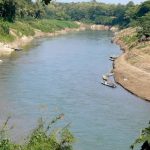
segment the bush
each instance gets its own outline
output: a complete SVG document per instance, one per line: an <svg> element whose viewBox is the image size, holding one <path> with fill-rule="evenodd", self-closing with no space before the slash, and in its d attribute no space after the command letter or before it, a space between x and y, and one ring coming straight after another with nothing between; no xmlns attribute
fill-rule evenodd
<svg viewBox="0 0 150 150"><path fill-rule="evenodd" d="M4 21L0 20L0 41L5 42L10 42L14 40L15 39L13 35L10 35L10 26L8 22L6 21Z"/></svg>
<svg viewBox="0 0 150 150"><path fill-rule="evenodd" d="M137 144L141 144L142 142L142 149L140 150L149 150L150 148L150 123L149 121L149 126L147 128L143 129L140 135L131 146L131 149L135 149L134 148Z"/></svg>
<svg viewBox="0 0 150 150"><path fill-rule="evenodd" d="M20 145L12 142L5 136L5 134L7 130L7 126L9 118L4 123L1 129L0 134L0 150L72 150L72 145L74 141L74 138L72 134L68 129L68 125L62 128L56 129L51 129L54 124L59 120L63 118L63 114L60 114L51 121L49 122L51 123L45 123L42 118L39 120L38 125L29 136L25 143L25 144Z"/></svg>
<svg viewBox="0 0 150 150"><path fill-rule="evenodd" d="M145 36L145 40L147 40L150 36L150 13L147 14L139 19L139 25L141 28L138 32L138 36L140 40L143 36Z"/></svg>
<svg viewBox="0 0 150 150"><path fill-rule="evenodd" d="M24 36L22 35L29 36L33 36L35 34L34 30L28 23L23 21L21 22L18 21L14 23L10 23L10 28L14 29L15 30L17 35L20 36Z"/></svg>

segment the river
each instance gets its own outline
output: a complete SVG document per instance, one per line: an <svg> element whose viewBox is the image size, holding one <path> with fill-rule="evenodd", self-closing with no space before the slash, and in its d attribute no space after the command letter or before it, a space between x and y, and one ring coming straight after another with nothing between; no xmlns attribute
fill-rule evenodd
<svg viewBox="0 0 150 150"><path fill-rule="evenodd" d="M76 138L76 142L74 146L75 150L128 150L130 145L138 135L141 128L145 127L150 119L150 103L142 100L131 94L118 85L116 89L113 89L100 84L102 74L109 72L112 68L112 62L109 61L109 56L113 54L121 54L120 47L110 42L113 35L110 31L83 31L82 32L72 33L61 36L51 38L39 39L33 42L32 46L22 51L13 53L9 58L4 59L4 63L0 65L0 117L3 121L8 115L12 116L11 122L14 126L16 139L25 136L33 127L40 116L43 116L50 119L55 115L63 112L65 115L64 124L70 122L71 122L71 128Z"/></svg>

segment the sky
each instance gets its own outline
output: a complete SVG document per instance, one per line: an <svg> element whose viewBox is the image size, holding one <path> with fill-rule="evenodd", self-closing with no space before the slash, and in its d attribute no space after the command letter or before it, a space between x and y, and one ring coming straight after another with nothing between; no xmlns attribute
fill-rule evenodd
<svg viewBox="0 0 150 150"><path fill-rule="evenodd" d="M98 0L96 1L107 3L116 3L114 4L120 3L125 4L129 2L130 0ZM62 2L74 2L87 1L92 1L90 0L57 0L55 1ZM141 4L139 3L146 1L144 0L132 0L135 4L136 3Z"/></svg>

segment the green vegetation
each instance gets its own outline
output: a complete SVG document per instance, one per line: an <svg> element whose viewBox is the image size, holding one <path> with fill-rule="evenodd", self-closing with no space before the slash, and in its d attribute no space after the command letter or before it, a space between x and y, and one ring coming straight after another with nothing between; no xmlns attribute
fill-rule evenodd
<svg viewBox="0 0 150 150"><path fill-rule="evenodd" d="M143 35L144 36L143 39L144 37L146 41L149 37L150 39L150 12L148 13L144 16L143 16L139 19L140 27L141 25L141 30L138 31L138 36L140 39Z"/></svg>
<svg viewBox="0 0 150 150"><path fill-rule="evenodd" d="M53 32L67 28L76 28L79 26L75 23L70 21L50 20L46 19L40 19L38 20L30 20L26 21L26 20L19 21L13 22L15 23L5 21L1 21L0 24L0 41L7 42L11 42L15 39L15 35L22 37L23 36L34 36L35 34L35 29L42 30L40 31L47 32ZM15 34L10 34L10 32L11 31Z"/></svg>
<svg viewBox="0 0 150 150"><path fill-rule="evenodd" d="M137 33L133 35L129 36L123 36L122 39L131 48L136 45L140 41L146 41L150 40L150 0L148 0L139 5L134 4L131 0L127 5L117 4L119 5L101 3L94 0L90 2L71 3L67 3L49 2L52 0L37 0L33 2L32 0L0 0L0 41L6 42L10 42L14 40L17 36L21 37L25 35L26 36L31 36L35 35L35 29L40 30L43 32L53 32L67 28L76 28L79 26L72 21L78 21L86 23L100 24L104 25L113 26L118 26L122 29L128 27L137 27ZM66 127L58 130L50 130L52 125L61 118L61 116L57 117L47 125L41 120L38 126L31 134L25 144L21 145L13 143L10 139L5 136L7 124L9 119L5 122L0 131L0 150L71 150L74 139L72 135ZM135 142L132 146L132 149L138 143L143 143L148 142L150 145L150 126L142 131L141 135Z"/></svg>
<svg viewBox="0 0 150 150"><path fill-rule="evenodd" d="M10 42L14 40L15 39L14 36L13 37L10 33L9 35L10 30L9 26L10 27L8 22L4 21L6 22L2 21L0 21L0 41L6 42L10 41Z"/></svg>
<svg viewBox="0 0 150 150"><path fill-rule="evenodd" d="M15 33L19 36L24 36L22 35L29 36L33 36L35 33L33 29L28 23L24 21L20 22L21 21L17 21L14 23L10 23L9 25L11 30L12 28L14 32L15 30Z"/></svg>
<svg viewBox="0 0 150 150"><path fill-rule="evenodd" d="M137 45L138 41L138 39L137 34L134 34L130 36L128 35L123 36L121 39L127 46L128 44L129 49L130 49Z"/></svg>
<svg viewBox="0 0 150 150"><path fill-rule="evenodd" d="M133 35L131 36L123 36L122 39L125 43L130 45L131 44L134 42L137 42L138 38L137 39L137 35Z"/></svg>
<svg viewBox="0 0 150 150"><path fill-rule="evenodd" d="M64 22L67 21L78 21L88 23L100 24L112 26L116 25L122 28L139 26L140 28L137 35L140 40L149 40L150 34L150 0L148 0L139 5L137 5L130 1L125 5L120 4L116 5L112 4L107 4L99 2L93 1L89 2L71 3L66 3L50 2L50 0L37 0L33 2L32 0L0 0L0 16L1 22L4 21L11 22L10 27L17 29L17 35L34 35L34 32L32 28L40 29L44 32L53 32L56 30L62 29L67 26L68 28L76 25L70 22ZM53 20L50 23L47 19ZM11 37L6 34L6 37ZM0 36L5 36L5 33ZM9 39L12 40L12 37Z"/></svg>
<svg viewBox="0 0 150 150"><path fill-rule="evenodd" d="M60 114L47 124L41 119L39 120L38 125L29 136L25 143L23 144L22 145L13 143L8 137L7 139L6 132L11 128L8 128L8 122L10 118L10 116L4 123L1 128L0 133L0 150L72 150L72 145L74 141L74 138L72 134L68 129L69 124L66 126L62 128L56 129L52 129L54 125L55 125L57 121L63 118L63 114Z"/></svg>
<svg viewBox="0 0 150 150"><path fill-rule="evenodd" d="M142 149L140 150L149 150L150 148L150 123L149 121L149 126L146 128L142 130L140 135L131 146L132 149L134 149L134 147L138 144L142 144Z"/></svg>
<svg viewBox="0 0 150 150"><path fill-rule="evenodd" d="M140 5L136 5L131 1L126 5L117 4L119 5L110 4L107 4L94 1L90 2L72 3L65 3L51 2L50 4L50 0L36 0L36 2L34 2L30 0L19 0L21 1L13 0L0 0L0 9L1 13L0 17L4 19L4 20L13 21L16 19L26 19L28 20L38 18L36 19L45 18L63 20L78 21L89 22L98 24L115 25L119 25L122 27L127 27L131 25L137 25L138 23L138 19L139 19L149 13L150 9L150 0L146 1ZM49 4L48 6L44 4Z"/></svg>
<svg viewBox="0 0 150 150"><path fill-rule="evenodd" d="M28 21L28 24L32 27L36 29L38 29L44 32L52 32L60 30L67 28L76 28L79 26L73 22L67 21L53 20L49 20L45 19L43 20L38 20L32 21Z"/></svg>

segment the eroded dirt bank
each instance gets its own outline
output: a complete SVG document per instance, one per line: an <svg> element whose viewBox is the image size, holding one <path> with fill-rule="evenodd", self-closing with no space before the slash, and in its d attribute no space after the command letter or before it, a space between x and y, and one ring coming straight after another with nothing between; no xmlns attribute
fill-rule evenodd
<svg viewBox="0 0 150 150"><path fill-rule="evenodd" d="M136 32L134 28L130 28L126 29L121 31L122 32L117 33L113 41L120 45L121 49L125 52L116 60L115 59L114 66L115 80L126 89L130 91L132 93L148 101L150 101L150 42L138 42L135 37L136 37Z"/></svg>

